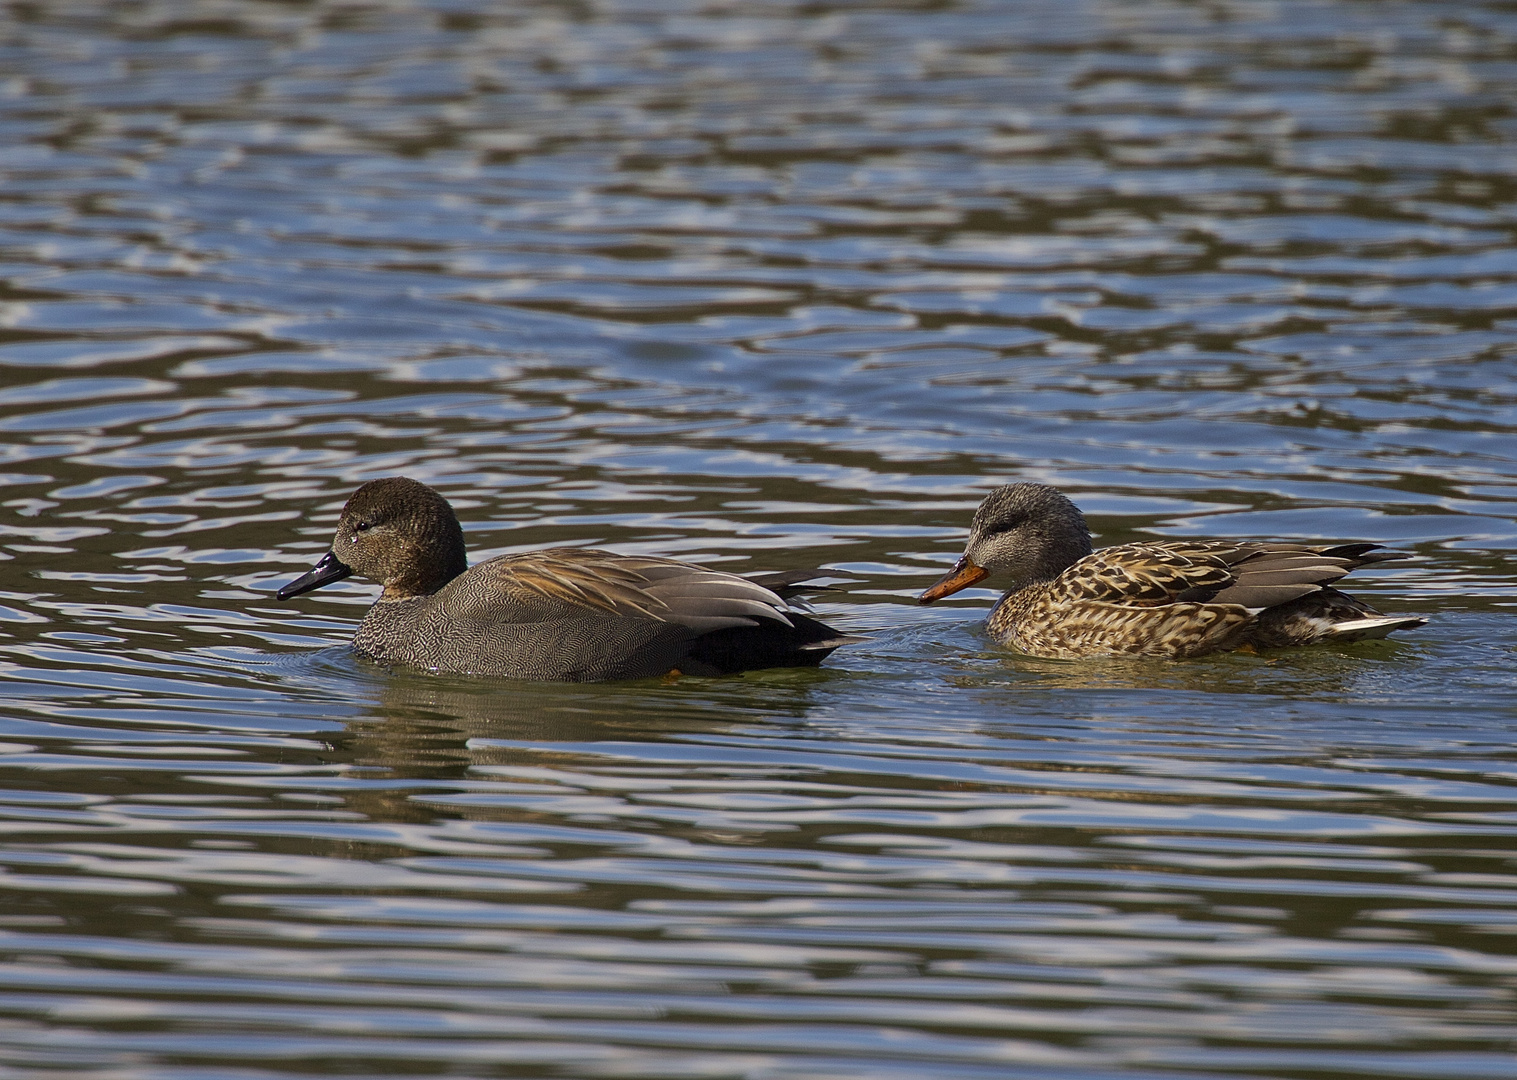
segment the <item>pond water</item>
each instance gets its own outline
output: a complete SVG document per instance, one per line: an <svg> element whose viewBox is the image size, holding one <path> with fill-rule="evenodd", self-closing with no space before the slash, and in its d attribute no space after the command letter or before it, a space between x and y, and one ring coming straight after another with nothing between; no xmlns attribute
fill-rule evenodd
<svg viewBox="0 0 1517 1080"><path fill-rule="evenodd" d="M6 1076L220 1080L317 1076L826 1078L1517 1078L1517 580L1517 9L1499 2L825 0L810 2L51 0L7 4L0 19L0 1068ZM839 571L816 611L866 640L816 670L594 686L515 684L383 670L343 646L375 588L355 580L281 606L272 595L325 551L341 502L360 481L395 473L431 482L457 505L475 558L565 542L694 559L744 573L825 566ZM1098 544L1181 535L1382 541L1419 557L1364 573L1355 593L1430 623L1386 642L1174 663L1036 661L997 649L979 630L993 593L975 589L928 609L913 600L956 556L983 492L1015 478L1059 484L1089 513Z"/></svg>

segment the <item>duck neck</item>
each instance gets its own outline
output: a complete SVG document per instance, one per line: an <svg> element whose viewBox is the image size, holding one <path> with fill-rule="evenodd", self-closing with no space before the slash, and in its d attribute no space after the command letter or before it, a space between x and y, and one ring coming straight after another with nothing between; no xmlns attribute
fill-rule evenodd
<svg viewBox="0 0 1517 1080"><path fill-rule="evenodd" d="M434 594L467 570L467 559L461 529L457 535L448 537L446 544L436 546L429 557L422 557L418 551L413 558L403 560L404 570L399 574L385 581L380 601L401 601ZM441 559L435 556L439 550L442 554Z"/></svg>
<svg viewBox="0 0 1517 1080"><path fill-rule="evenodd" d="M1091 554L1093 550L1087 533L1076 538L1071 537L1067 543L1046 549L1040 558L1034 562L1030 572L1024 580L1023 587L1053 581L1081 559Z"/></svg>
<svg viewBox="0 0 1517 1080"><path fill-rule="evenodd" d="M995 568L1005 582L1005 596L1009 597L1027 589L1047 584L1060 576L1063 572L1093 551L1088 532L1082 529L1020 539L1012 555Z"/></svg>

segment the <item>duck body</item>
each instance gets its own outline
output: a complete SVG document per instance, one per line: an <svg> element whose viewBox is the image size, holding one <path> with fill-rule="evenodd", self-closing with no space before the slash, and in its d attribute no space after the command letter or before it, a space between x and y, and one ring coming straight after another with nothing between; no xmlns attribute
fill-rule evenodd
<svg viewBox="0 0 1517 1080"><path fill-rule="evenodd" d="M384 591L360 623L352 643L359 652L380 661L444 672L533 680L582 682L632 679L670 674L719 675L764 667L813 666L851 638L788 606L786 600L821 571L807 571L750 579L679 561L581 548L559 548L499 557L467 569L461 526L443 496L415 480L395 477L368 482L355 492L342 511L331 551L310 572L278 591L285 600L355 573L382 582Z"/></svg>
<svg viewBox="0 0 1517 1080"><path fill-rule="evenodd" d="M1362 566L1406 557L1366 543L1332 546L1221 540L1140 542L1092 551L1087 523L1073 503L1050 486L1024 483L1000 487L984 500L976 513L967 549L951 572L921 595L925 604L999 574L1010 586L987 618L987 630L997 641L1034 656L1063 659L1103 656L1192 657L1247 647L1261 649L1384 636L1392 631L1422 625L1427 620L1414 616L1384 616L1367 604L1332 587L1331 583Z"/></svg>

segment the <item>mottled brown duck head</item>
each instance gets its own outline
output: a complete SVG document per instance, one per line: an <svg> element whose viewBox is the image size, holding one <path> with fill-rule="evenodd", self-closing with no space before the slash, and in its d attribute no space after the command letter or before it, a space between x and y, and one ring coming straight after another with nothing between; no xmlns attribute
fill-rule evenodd
<svg viewBox="0 0 1517 1080"><path fill-rule="evenodd" d="M1048 485L1021 482L996 488L982 501L973 518L965 552L946 575L919 596L919 603L927 604L987 579L1001 588L1012 589L1053 578L1092 550L1088 527L1081 512L1066 496Z"/></svg>
<svg viewBox="0 0 1517 1080"><path fill-rule="evenodd" d="M280 589L276 595L282 601L354 574L380 582L384 586L383 599L397 599L430 594L467 570L467 559L462 530L449 503L438 492L408 477L392 477L366 482L354 492L342 510L331 550L306 574Z"/></svg>

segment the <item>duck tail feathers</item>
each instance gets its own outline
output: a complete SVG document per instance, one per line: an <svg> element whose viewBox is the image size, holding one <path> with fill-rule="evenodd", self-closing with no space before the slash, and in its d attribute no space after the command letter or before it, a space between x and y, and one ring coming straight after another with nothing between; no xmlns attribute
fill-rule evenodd
<svg viewBox="0 0 1517 1080"><path fill-rule="evenodd" d="M835 636L820 640L806 642L797 647L801 650L824 650L829 652L845 645L857 644L873 640L867 636L844 634Z"/></svg>
<svg viewBox="0 0 1517 1080"><path fill-rule="evenodd" d="M1376 616L1337 622L1323 634L1323 639L1341 642L1383 638L1394 631L1424 626L1428 620L1419 616Z"/></svg>
<svg viewBox="0 0 1517 1080"><path fill-rule="evenodd" d="M831 592L838 591L834 585L812 584L816 579L830 577L847 579L849 575L825 568L808 569L753 575L748 580L769 590L788 601L804 593Z"/></svg>

